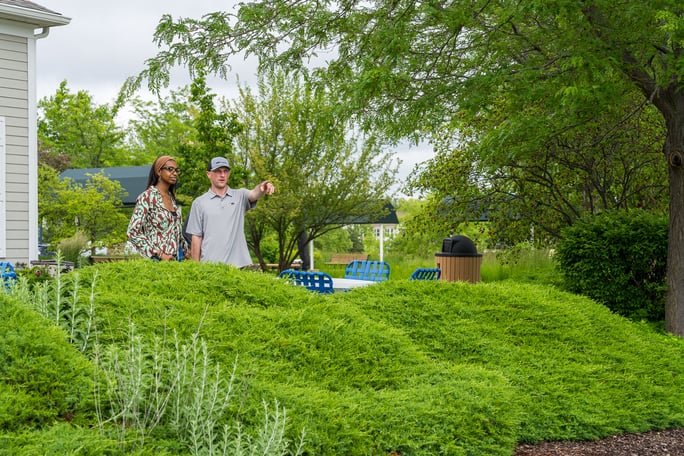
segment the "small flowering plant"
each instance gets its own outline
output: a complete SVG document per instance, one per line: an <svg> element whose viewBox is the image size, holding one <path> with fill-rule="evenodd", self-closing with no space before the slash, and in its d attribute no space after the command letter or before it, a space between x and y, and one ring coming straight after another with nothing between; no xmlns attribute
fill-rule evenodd
<svg viewBox="0 0 684 456"><path fill-rule="evenodd" d="M31 288L35 287L35 285L51 280L51 277L46 267L44 266L33 266L35 267L21 269L15 271L18 278L24 277Z"/></svg>

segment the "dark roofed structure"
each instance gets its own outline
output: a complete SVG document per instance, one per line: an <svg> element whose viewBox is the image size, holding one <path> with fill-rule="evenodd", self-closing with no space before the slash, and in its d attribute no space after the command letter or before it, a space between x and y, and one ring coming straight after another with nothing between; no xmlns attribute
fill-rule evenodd
<svg viewBox="0 0 684 456"><path fill-rule="evenodd" d="M386 212L382 216L375 218L376 217L365 219L367 218L352 218L348 220L347 224L400 224L394 206L389 202L384 205L383 211Z"/></svg>
<svg viewBox="0 0 684 456"><path fill-rule="evenodd" d="M130 167L90 168L65 170L60 176L61 179L68 178L83 186L89 178L89 176L103 172L106 178L114 181L118 181L128 195L122 198L123 207L130 207L134 206L138 195L144 191L147 187L150 166L132 166Z"/></svg>
<svg viewBox="0 0 684 456"><path fill-rule="evenodd" d="M370 223L379 224L400 224L394 207L391 203L387 203L384 209L388 212L384 216Z"/></svg>

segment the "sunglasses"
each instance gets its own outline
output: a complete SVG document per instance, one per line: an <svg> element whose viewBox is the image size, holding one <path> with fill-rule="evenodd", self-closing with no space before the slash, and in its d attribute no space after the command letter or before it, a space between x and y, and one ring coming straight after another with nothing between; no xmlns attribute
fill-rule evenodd
<svg viewBox="0 0 684 456"><path fill-rule="evenodd" d="M161 167L160 169L168 171L169 173L173 173L174 172L177 174L181 174L181 169L172 167L171 166L167 166L165 167Z"/></svg>

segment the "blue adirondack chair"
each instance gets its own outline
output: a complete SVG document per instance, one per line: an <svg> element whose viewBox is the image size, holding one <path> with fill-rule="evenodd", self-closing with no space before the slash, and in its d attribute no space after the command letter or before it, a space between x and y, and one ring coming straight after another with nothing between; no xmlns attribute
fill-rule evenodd
<svg viewBox="0 0 684 456"><path fill-rule="evenodd" d="M409 280L439 280L441 276L441 268L417 268L411 275Z"/></svg>
<svg viewBox="0 0 684 456"><path fill-rule="evenodd" d="M390 273L390 268L389 264L383 261L355 260L348 263L345 269L345 278L361 280L376 281L385 281L389 279Z"/></svg>
<svg viewBox="0 0 684 456"><path fill-rule="evenodd" d="M329 293L334 293L333 282L332 277L327 273L315 271L304 271L289 269L282 271L278 276L285 279L294 285L303 286L311 291L328 294Z"/></svg>
<svg viewBox="0 0 684 456"><path fill-rule="evenodd" d="M0 277L4 281L5 288L9 288L13 281L16 281L17 275L12 264L8 262L0 262Z"/></svg>

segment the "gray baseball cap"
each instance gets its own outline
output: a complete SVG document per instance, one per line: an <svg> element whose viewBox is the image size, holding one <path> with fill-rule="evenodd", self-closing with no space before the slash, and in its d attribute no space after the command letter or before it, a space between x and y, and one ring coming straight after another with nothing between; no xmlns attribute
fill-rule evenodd
<svg viewBox="0 0 684 456"><path fill-rule="evenodd" d="M230 171L230 166L226 158L222 157L215 157L210 160L210 161L208 165L208 171L214 171L219 168L224 167L228 168Z"/></svg>

